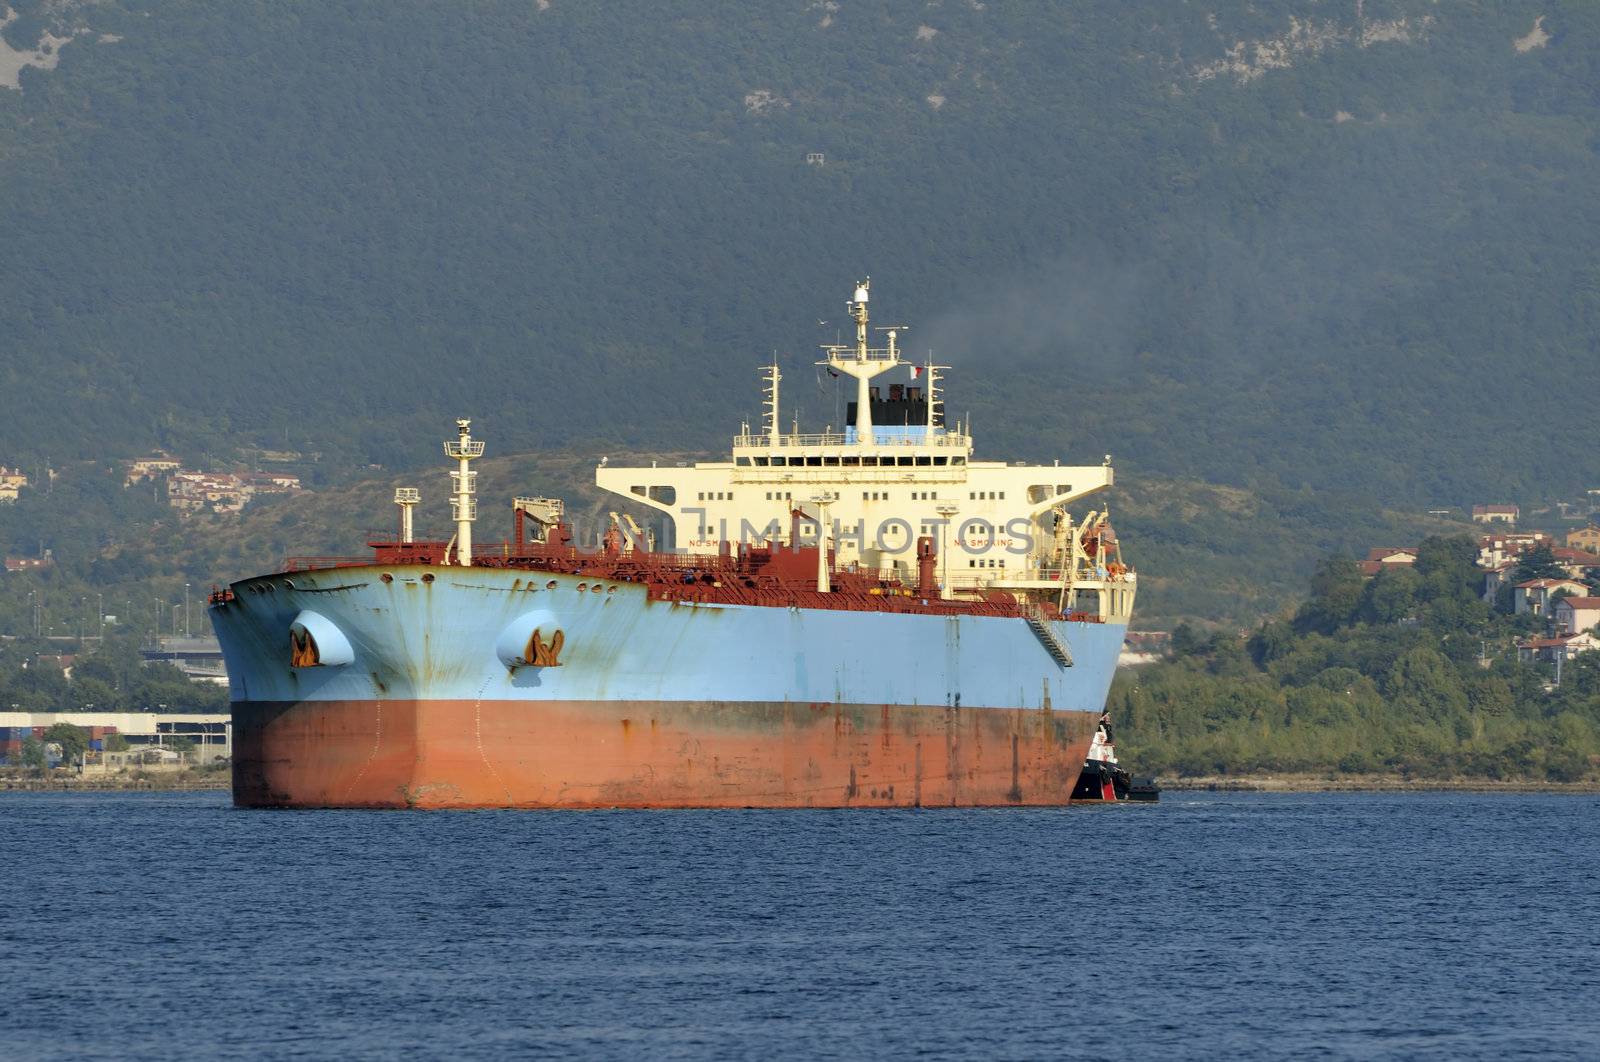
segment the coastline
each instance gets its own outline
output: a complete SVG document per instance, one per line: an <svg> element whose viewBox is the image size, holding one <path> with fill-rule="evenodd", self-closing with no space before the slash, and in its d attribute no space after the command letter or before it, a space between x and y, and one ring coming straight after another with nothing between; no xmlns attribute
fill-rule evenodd
<svg viewBox="0 0 1600 1062"><path fill-rule="evenodd" d="M1600 794L1600 778L1569 783L1523 780L1501 780L1485 778L1409 779L1392 775L1344 775L1278 774L1273 775L1158 777L1157 781L1164 793L1197 792L1315 793L1320 792L1449 792L1589 795ZM184 771L85 777L42 777L0 772L0 792L53 792L229 791L232 787L231 772Z"/></svg>
<svg viewBox="0 0 1600 1062"><path fill-rule="evenodd" d="M1465 778L1437 779L1411 778L1395 775L1348 775L1274 774L1238 776L1202 776L1156 779L1164 792L1258 792L1295 793L1326 792L1440 792L1594 794L1600 793L1600 778L1568 783L1517 779Z"/></svg>
<svg viewBox="0 0 1600 1062"><path fill-rule="evenodd" d="M93 791L116 792L151 791L224 791L232 789L231 771L205 772L184 771L180 772L157 772L126 775L52 777L5 773L0 775L0 792L84 792Z"/></svg>

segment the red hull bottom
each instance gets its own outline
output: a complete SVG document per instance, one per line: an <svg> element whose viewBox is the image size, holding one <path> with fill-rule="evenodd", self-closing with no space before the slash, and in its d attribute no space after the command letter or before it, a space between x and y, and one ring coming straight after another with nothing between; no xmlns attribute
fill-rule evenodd
<svg viewBox="0 0 1600 1062"><path fill-rule="evenodd" d="M1097 713L1021 709L728 702L377 701L235 702L234 802L243 807L429 808L765 807L860 807L1066 805L1080 772L1096 725Z"/></svg>

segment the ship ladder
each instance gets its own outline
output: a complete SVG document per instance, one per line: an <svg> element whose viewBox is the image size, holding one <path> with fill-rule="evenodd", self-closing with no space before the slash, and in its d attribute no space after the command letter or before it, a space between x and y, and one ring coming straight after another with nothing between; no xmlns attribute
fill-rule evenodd
<svg viewBox="0 0 1600 1062"><path fill-rule="evenodd" d="M1073 667L1073 660L1070 649L1064 640L1058 635L1049 622L1038 613L1029 613L1026 618L1028 624L1038 637L1050 654L1062 668Z"/></svg>

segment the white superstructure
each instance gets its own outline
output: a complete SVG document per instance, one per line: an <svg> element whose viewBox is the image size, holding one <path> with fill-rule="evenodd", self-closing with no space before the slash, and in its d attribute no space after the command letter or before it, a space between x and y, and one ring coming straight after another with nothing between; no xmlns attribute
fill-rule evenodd
<svg viewBox="0 0 1600 1062"><path fill-rule="evenodd" d="M906 578L915 572L917 538L931 537L939 556L938 573L944 596L1000 591L1123 622L1131 611L1137 579L1122 563L1104 509L1074 520L1066 506L1113 485L1110 456L1096 466L1030 465L974 460L970 434L946 424L938 391L939 365L912 365L902 359L897 339L904 326L888 329L886 347L869 346L868 281L861 281L848 305L856 327L856 344L824 346L823 367L857 381L852 423L842 432L811 434L781 432L777 365L765 368L766 408L762 432L743 431L733 438L731 460L680 467L598 466L595 480L600 487L660 511L672 520L677 548L692 554L715 555L733 544L788 540L792 511L804 512L813 537L826 510L826 539L837 564L894 569ZM879 386L872 383L898 368L910 371L908 381Z"/></svg>

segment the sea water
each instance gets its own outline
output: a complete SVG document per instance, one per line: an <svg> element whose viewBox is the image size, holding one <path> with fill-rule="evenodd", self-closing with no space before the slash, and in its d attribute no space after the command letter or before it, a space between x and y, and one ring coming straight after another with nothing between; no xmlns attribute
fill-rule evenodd
<svg viewBox="0 0 1600 1062"><path fill-rule="evenodd" d="M1600 1058L1600 798L1450 794L1167 794L1161 804L1037 810L571 812L275 812L235 810L224 793L122 794L0 794L0 1058L215 1058L647 1057L1330 1058Z"/></svg>

